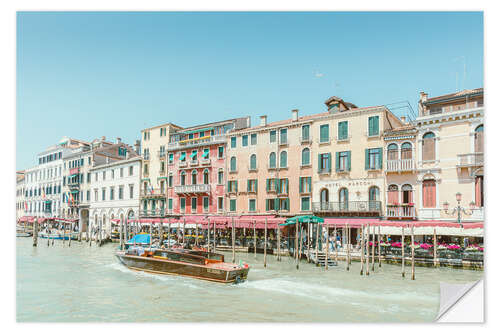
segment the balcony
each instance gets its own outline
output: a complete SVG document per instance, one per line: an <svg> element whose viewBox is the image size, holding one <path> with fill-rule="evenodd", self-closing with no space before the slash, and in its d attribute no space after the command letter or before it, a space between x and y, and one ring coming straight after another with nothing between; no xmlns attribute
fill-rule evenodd
<svg viewBox="0 0 500 333"><path fill-rule="evenodd" d="M139 212L139 216L144 217L160 217L165 216L166 212L166 210L161 208L157 209L143 210L141 209Z"/></svg>
<svg viewBox="0 0 500 333"><path fill-rule="evenodd" d="M337 142L346 142L350 141L351 137L351 135L347 135L346 137L341 137L337 136L336 139Z"/></svg>
<svg viewBox="0 0 500 333"><path fill-rule="evenodd" d="M340 216L380 216L382 212L381 211L381 201L349 201L347 202L313 202L312 207L313 212L316 213L332 214Z"/></svg>
<svg viewBox="0 0 500 333"><path fill-rule="evenodd" d="M163 194L160 188L153 188L152 192L151 190L149 190L141 189L140 194L141 197L150 197L150 198L154 197L156 198L160 197L165 197L165 193L163 191Z"/></svg>
<svg viewBox="0 0 500 333"><path fill-rule="evenodd" d="M225 143L227 139L225 135L216 135L214 136L207 136L199 138L184 140L176 142L172 142L168 144L168 150L184 149L188 148L208 145L213 144Z"/></svg>
<svg viewBox="0 0 500 333"><path fill-rule="evenodd" d="M197 184L195 185L184 185L176 186L175 185L174 190L176 194L190 194L205 193L210 192L210 185L208 184Z"/></svg>
<svg viewBox="0 0 500 333"><path fill-rule="evenodd" d="M323 175L330 174L331 172L331 170L329 169L318 169L318 174Z"/></svg>
<svg viewBox="0 0 500 333"><path fill-rule="evenodd" d="M366 131L365 134L367 138L380 138L381 136L381 131L378 131L378 133L371 133L368 131Z"/></svg>
<svg viewBox="0 0 500 333"><path fill-rule="evenodd" d="M331 144L332 141L330 137L329 136L326 140L322 140L320 139L316 142L318 142L318 145L327 145Z"/></svg>
<svg viewBox="0 0 500 333"><path fill-rule="evenodd" d="M207 166L211 164L211 160L209 159L202 159L200 160L201 164L202 165L203 165Z"/></svg>
<svg viewBox="0 0 500 333"><path fill-rule="evenodd" d="M162 159L166 157L166 151L161 151L161 150L157 152L157 154L158 158Z"/></svg>
<svg viewBox="0 0 500 333"><path fill-rule="evenodd" d="M461 168L478 167L483 166L484 164L484 153L480 152L481 153L477 153L461 154L457 155L458 159L457 163L457 167Z"/></svg>
<svg viewBox="0 0 500 333"><path fill-rule="evenodd" d="M415 207L412 205L387 205L386 210L386 217L389 219L413 219L416 217L415 212Z"/></svg>
<svg viewBox="0 0 500 333"><path fill-rule="evenodd" d="M70 176L73 175L78 174L80 172L80 168L78 167L74 168L72 168L69 170L69 174Z"/></svg>
<svg viewBox="0 0 500 333"><path fill-rule="evenodd" d="M309 137L301 137L300 140L301 144L310 144L312 143L312 139Z"/></svg>
<svg viewBox="0 0 500 333"><path fill-rule="evenodd" d="M414 159L403 159L399 160L387 160L386 163L386 172L413 172L415 169L415 164Z"/></svg>
<svg viewBox="0 0 500 333"><path fill-rule="evenodd" d="M197 166L199 165L199 161L197 160L191 160L189 163L190 166Z"/></svg>
<svg viewBox="0 0 500 333"><path fill-rule="evenodd" d="M187 167L187 162L185 161L179 161L179 168Z"/></svg>
<svg viewBox="0 0 500 333"><path fill-rule="evenodd" d="M287 139L283 139L279 141L279 146L286 146L288 145L288 141Z"/></svg>

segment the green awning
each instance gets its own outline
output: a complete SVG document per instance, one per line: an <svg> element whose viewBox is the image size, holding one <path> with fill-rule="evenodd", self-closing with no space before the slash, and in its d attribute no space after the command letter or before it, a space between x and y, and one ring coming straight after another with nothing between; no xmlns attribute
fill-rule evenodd
<svg viewBox="0 0 500 333"><path fill-rule="evenodd" d="M196 158L197 152L195 149L190 156L190 157L192 160L195 156Z"/></svg>
<svg viewBox="0 0 500 333"><path fill-rule="evenodd" d="M79 193L79 190L71 190L70 192L74 194L77 193Z"/></svg>
<svg viewBox="0 0 500 333"><path fill-rule="evenodd" d="M297 216L290 218L288 218L284 224L280 224L280 226L295 225L293 224L300 223L324 223L324 219L320 217L312 215L306 215L302 216Z"/></svg>
<svg viewBox="0 0 500 333"><path fill-rule="evenodd" d="M204 151L202 155L203 158L208 158L209 156L209 152L210 152L208 149Z"/></svg>
<svg viewBox="0 0 500 333"><path fill-rule="evenodd" d="M184 134L190 134L194 133L203 132L215 129L212 127L206 127L208 128L204 128L193 130L188 130L190 131L181 132Z"/></svg>
<svg viewBox="0 0 500 333"><path fill-rule="evenodd" d="M46 199L45 204L50 204L51 202L51 200L47 200Z"/></svg>
<svg viewBox="0 0 500 333"><path fill-rule="evenodd" d="M168 178L166 177L158 177L157 180L166 179Z"/></svg>
<svg viewBox="0 0 500 333"><path fill-rule="evenodd" d="M181 152L180 159L180 161L185 161L186 155L186 153L185 152Z"/></svg>
<svg viewBox="0 0 500 333"><path fill-rule="evenodd" d="M144 178L140 180L142 181L146 181L150 182L150 179L148 178Z"/></svg>

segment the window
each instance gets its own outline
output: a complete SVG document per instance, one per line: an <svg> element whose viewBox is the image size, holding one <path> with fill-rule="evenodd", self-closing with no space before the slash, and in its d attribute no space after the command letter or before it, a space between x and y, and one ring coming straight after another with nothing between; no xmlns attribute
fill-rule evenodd
<svg viewBox="0 0 500 333"><path fill-rule="evenodd" d="M398 160L398 146L394 143L392 143L388 145L387 150L387 159L390 160Z"/></svg>
<svg viewBox="0 0 500 333"><path fill-rule="evenodd" d="M399 205L399 190L397 185L391 184L393 185L389 185L388 190L388 196L387 194L388 200L388 204L391 205Z"/></svg>
<svg viewBox="0 0 500 333"><path fill-rule="evenodd" d="M248 179L247 182L247 192L252 193L257 193L257 179Z"/></svg>
<svg viewBox="0 0 500 333"><path fill-rule="evenodd" d="M320 126L320 143L322 143L329 142L329 125L327 124L325 124Z"/></svg>
<svg viewBox="0 0 500 333"><path fill-rule="evenodd" d="M111 170L111 179L114 179L114 170Z"/></svg>
<svg viewBox="0 0 500 333"><path fill-rule="evenodd" d="M232 156L234 157L231 157L230 162L230 171L231 171L235 172L236 170L237 165L236 164L236 157Z"/></svg>
<svg viewBox="0 0 500 333"><path fill-rule="evenodd" d="M256 210L256 199L249 199L249 212L255 212Z"/></svg>
<svg viewBox="0 0 500 333"><path fill-rule="evenodd" d="M276 130L271 131L269 132L270 134L270 143L272 143L276 142Z"/></svg>
<svg viewBox="0 0 500 333"><path fill-rule="evenodd" d="M209 154L210 156L210 150L209 148L205 148L203 151L202 157L205 161L206 160L210 158Z"/></svg>
<svg viewBox="0 0 500 333"><path fill-rule="evenodd" d="M223 146L219 146L218 149L218 158L221 159L224 157L224 148Z"/></svg>
<svg viewBox="0 0 500 333"><path fill-rule="evenodd" d="M423 137L422 144L422 157L423 161L433 161L436 159L435 146L435 134L431 132L427 132Z"/></svg>
<svg viewBox="0 0 500 333"><path fill-rule="evenodd" d="M289 189L288 185L289 183L287 178L282 178L284 179L279 179L279 184L278 193L281 194L287 194L289 193Z"/></svg>
<svg viewBox="0 0 500 333"><path fill-rule="evenodd" d="M408 204L413 203L413 193L412 186L408 184L406 184L402 186L402 203L404 204Z"/></svg>
<svg viewBox="0 0 500 333"><path fill-rule="evenodd" d="M248 135L243 135L242 138L242 146L244 147L248 146Z"/></svg>
<svg viewBox="0 0 500 333"><path fill-rule="evenodd" d="M277 210L279 203L279 199L277 198L273 198L275 199L266 199L266 211L272 211Z"/></svg>
<svg viewBox="0 0 500 333"><path fill-rule="evenodd" d="M230 212L235 212L236 210L236 199L230 199Z"/></svg>
<svg viewBox="0 0 500 333"><path fill-rule="evenodd" d="M318 172L321 173L329 173L331 170L331 153L324 153L318 155Z"/></svg>
<svg viewBox="0 0 500 333"><path fill-rule="evenodd" d="M173 176L171 173L168 177L168 187L172 187L173 185Z"/></svg>
<svg viewBox="0 0 500 333"><path fill-rule="evenodd" d="M119 200L123 200L123 193L124 189L123 186L119 186L119 190L118 197Z"/></svg>
<svg viewBox="0 0 500 333"><path fill-rule="evenodd" d="M257 168L257 164L256 155L254 154L253 153L250 157L250 170L256 170Z"/></svg>
<svg viewBox="0 0 500 333"><path fill-rule="evenodd" d="M231 137L231 148L236 148L236 137Z"/></svg>
<svg viewBox="0 0 500 333"><path fill-rule="evenodd" d="M474 152L478 153L479 152L484 152L484 126L482 125L480 125L475 129L474 134Z"/></svg>
<svg viewBox="0 0 500 333"><path fill-rule="evenodd" d="M120 169L120 177L122 178L124 175L124 169L122 166Z"/></svg>
<svg viewBox="0 0 500 333"><path fill-rule="evenodd" d="M180 185L186 185L185 182L185 180L186 176L184 171L182 171L180 175Z"/></svg>
<svg viewBox="0 0 500 333"><path fill-rule="evenodd" d="M369 188L369 210L371 211L378 210L379 208L380 195L380 191L378 187L374 186L373 186Z"/></svg>
<svg viewBox="0 0 500 333"><path fill-rule="evenodd" d="M114 200L114 187L110 187L110 200Z"/></svg>
<svg viewBox="0 0 500 333"><path fill-rule="evenodd" d="M191 183L194 185L198 184L197 183L197 174L196 170L193 170L192 172L192 176L191 174L192 178Z"/></svg>
<svg viewBox="0 0 500 333"><path fill-rule="evenodd" d="M171 210L173 209L173 200L174 199L170 198L168 200L168 209Z"/></svg>
<svg viewBox="0 0 500 333"><path fill-rule="evenodd" d="M163 173L165 172L165 163L166 162L162 161L160 163L160 172Z"/></svg>
<svg viewBox="0 0 500 333"><path fill-rule="evenodd" d="M311 177L300 177L299 180L299 193L311 193Z"/></svg>
<svg viewBox="0 0 500 333"><path fill-rule="evenodd" d="M197 199L198 198L195 197L191 198L191 211L192 213L196 213L197 211Z"/></svg>
<svg viewBox="0 0 500 333"><path fill-rule="evenodd" d="M98 189L94 189L94 201L98 201Z"/></svg>
<svg viewBox="0 0 500 333"><path fill-rule="evenodd" d="M88 163L90 166L91 162L91 157L88 157Z"/></svg>
<svg viewBox="0 0 500 333"><path fill-rule="evenodd" d="M302 142L307 141L309 141L309 135L310 125L303 125L302 128L302 136L301 140Z"/></svg>
<svg viewBox="0 0 500 333"><path fill-rule="evenodd" d="M222 211L223 209L223 197L218 197L218 211Z"/></svg>
<svg viewBox="0 0 500 333"><path fill-rule="evenodd" d="M349 151L345 151L343 152L336 152L336 172L350 171L351 169L351 152Z"/></svg>
<svg viewBox="0 0 500 333"><path fill-rule="evenodd" d="M382 148L374 148L372 149L365 149L365 169L368 170L375 170L382 169Z"/></svg>
<svg viewBox="0 0 500 333"><path fill-rule="evenodd" d="M129 186L129 198L132 199L134 198L134 186L135 185L131 184Z"/></svg>
<svg viewBox="0 0 500 333"><path fill-rule="evenodd" d="M287 129L285 128L280 130L280 144L287 144Z"/></svg>
<svg viewBox="0 0 500 333"><path fill-rule="evenodd" d="M289 211L289 206L290 208L289 202L289 198L281 198L283 199L279 199L279 210L284 211Z"/></svg>
<svg viewBox="0 0 500 333"><path fill-rule="evenodd" d="M160 193L163 194L165 193L165 182L166 181L162 180L160 182Z"/></svg>
<svg viewBox="0 0 500 333"><path fill-rule="evenodd" d="M343 121L338 123L338 140L347 140L348 138L348 123L347 121Z"/></svg>
<svg viewBox="0 0 500 333"><path fill-rule="evenodd" d="M132 176L133 174L133 166L130 166L129 169L129 176Z"/></svg>
<svg viewBox="0 0 500 333"><path fill-rule="evenodd" d="M287 166L287 153L286 151L282 151L280 154L280 168L286 168Z"/></svg>
<svg viewBox="0 0 500 333"><path fill-rule="evenodd" d="M148 176L149 172L148 171L148 164L144 164L144 169L143 174L144 176Z"/></svg>
<svg viewBox="0 0 500 333"><path fill-rule="evenodd" d="M273 168L272 169L276 168L276 155L273 151L269 156L269 168Z"/></svg>
<svg viewBox="0 0 500 333"><path fill-rule="evenodd" d="M170 153L168 157L168 162L169 164L173 164L174 160L174 154L172 153Z"/></svg>
<svg viewBox="0 0 500 333"><path fill-rule="evenodd" d="M412 147L411 143L407 142L406 142L401 145L401 159L404 160L412 159Z"/></svg>
<svg viewBox="0 0 500 333"><path fill-rule="evenodd" d="M219 185L223 185L224 181L224 174L223 170L219 170L218 173L218 183Z"/></svg>
<svg viewBox="0 0 500 333"><path fill-rule="evenodd" d="M102 201L105 201L106 199L106 189L104 188L102 188Z"/></svg>
<svg viewBox="0 0 500 333"><path fill-rule="evenodd" d="M208 212L209 208L209 197L203 197L203 208L204 212Z"/></svg>
<svg viewBox="0 0 500 333"><path fill-rule="evenodd" d="M309 211L310 209L310 197L302 197L301 200L301 210L304 211Z"/></svg>
<svg viewBox="0 0 500 333"><path fill-rule="evenodd" d="M185 212L186 200L186 198L181 197L180 200L180 208L181 212Z"/></svg>
<svg viewBox="0 0 500 333"><path fill-rule="evenodd" d="M205 169L203 173L203 184L209 184L209 173L208 169Z"/></svg>
<svg viewBox="0 0 500 333"><path fill-rule="evenodd" d="M303 166L308 165L310 165L310 149L308 148L304 148L302 151L302 164Z"/></svg>
<svg viewBox="0 0 500 333"><path fill-rule="evenodd" d="M423 188L423 207L426 208L432 208L436 207L436 184L435 180L431 179L426 179L428 180L424 180L422 184Z"/></svg>
<svg viewBox="0 0 500 333"><path fill-rule="evenodd" d="M368 136L378 136L379 134L379 116L373 116L368 118Z"/></svg>
<svg viewBox="0 0 500 333"><path fill-rule="evenodd" d="M347 210L348 208L348 200L349 202L348 193L348 189L346 188L341 188L339 191L339 205L341 210Z"/></svg>
<svg viewBox="0 0 500 333"><path fill-rule="evenodd" d="M190 155L192 161L197 161L197 150L193 150L191 153L191 157Z"/></svg>
<svg viewBox="0 0 500 333"><path fill-rule="evenodd" d="M251 134L251 145L256 145L257 143L257 134L255 133L253 134Z"/></svg>
<svg viewBox="0 0 500 333"><path fill-rule="evenodd" d="M235 180L231 180L233 181L228 181L228 192L231 193L237 193L238 189L237 190L238 185L237 187L237 181Z"/></svg>
<svg viewBox="0 0 500 333"><path fill-rule="evenodd" d="M102 177L103 181L106 180L106 171L103 171L102 173Z"/></svg>

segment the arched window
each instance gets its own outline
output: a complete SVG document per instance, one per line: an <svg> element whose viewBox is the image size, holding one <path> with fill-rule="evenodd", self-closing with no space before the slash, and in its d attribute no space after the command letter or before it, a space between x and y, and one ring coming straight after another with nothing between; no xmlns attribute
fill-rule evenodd
<svg viewBox="0 0 500 333"><path fill-rule="evenodd" d="M230 170L232 171L236 171L236 166L237 168L236 161L236 157L232 156L234 157L231 157L230 162Z"/></svg>
<svg viewBox="0 0 500 333"><path fill-rule="evenodd" d="M340 210L348 210L348 200L349 202L348 193L348 189L346 188L341 188L339 191L339 206Z"/></svg>
<svg viewBox="0 0 500 333"><path fill-rule="evenodd" d="M320 200L321 210L326 210L328 209L329 197L329 190L325 188L320 191Z"/></svg>
<svg viewBox="0 0 500 333"><path fill-rule="evenodd" d="M422 157L423 161L433 161L436 159L435 146L435 134L431 132L428 132L424 134L422 142Z"/></svg>
<svg viewBox="0 0 500 333"><path fill-rule="evenodd" d="M476 127L474 135L474 144L475 152L482 152L484 151L483 144L483 134L484 126L482 125L478 125L480 126Z"/></svg>
<svg viewBox="0 0 500 333"><path fill-rule="evenodd" d="M184 171L182 171L180 175L180 185L186 185L186 175Z"/></svg>
<svg viewBox="0 0 500 333"><path fill-rule="evenodd" d="M387 150L387 159L390 160L398 160L398 146L394 143L392 143L388 145Z"/></svg>
<svg viewBox="0 0 500 333"><path fill-rule="evenodd" d="M257 168L257 159L255 154L252 154L250 157L250 170L256 170Z"/></svg>
<svg viewBox="0 0 500 333"><path fill-rule="evenodd" d="M280 168L286 168L287 166L287 153L286 151L282 151L280 154Z"/></svg>
<svg viewBox="0 0 500 333"><path fill-rule="evenodd" d="M406 142L401 145L401 159L403 160L408 159L412 159L412 147L411 143L407 142Z"/></svg>
<svg viewBox="0 0 500 333"><path fill-rule="evenodd" d="M203 183L205 184L209 184L209 173L208 169L205 169L203 173Z"/></svg>
<svg viewBox="0 0 500 333"><path fill-rule="evenodd" d="M436 207L436 181L433 179L427 179L422 182L423 189L423 207L426 208L432 208Z"/></svg>
<svg viewBox="0 0 500 333"><path fill-rule="evenodd" d="M304 148L302 151L302 165L309 165L310 163L310 149L308 148Z"/></svg>
<svg viewBox="0 0 500 333"><path fill-rule="evenodd" d="M402 186L402 203L404 204L408 204L413 203L413 190L411 185L407 184L406 184Z"/></svg>
<svg viewBox="0 0 500 333"><path fill-rule="evenodd" d="M372 211L379 211L380 209L380 191L378 187L377 186L373 186L369 188L369 210Z"/></svg>
<svg viewBox="0 0 500 333"><path fill-rule="evenodd" d="M398 186L393 184L394 185L389 185L388 190L388 204L391 205L398 205L399 203L399 193Z"/></svg>
<svg viewBox="0 0 500 333"><path fill-rule="evenodd" d="M198 184L197 183L197 172L198 171L194 170L192 172L192 178L191 183L194 185Z"/></svg>
<svg viewBox="0 0 500 333"><path fill-rule="evenodd" d="M276 168L276 153L272 152L271 154L270 152L269 159L269 168Z"/></svg>

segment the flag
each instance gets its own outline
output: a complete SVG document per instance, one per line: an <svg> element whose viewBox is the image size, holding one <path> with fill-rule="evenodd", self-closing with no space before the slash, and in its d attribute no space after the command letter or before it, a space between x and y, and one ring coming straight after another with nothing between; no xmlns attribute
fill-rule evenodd
<svg viewBox="0 0 500 333"><path fill-rule="evenodd" d="M151 186L150 190L151 194L154 194L154 190L152 186Z"/></svg>
<svg viewBox="0 0 500 333"><path fill-rule="evenodd" d="M26 213L28 211L28 207L26 202L24 202L25 210Z"/></svg>
<svg viewBox="0 0 500 333"><path fill-rule="evenodd" d="M45 199L45 188L42 188L42 198Z"/></svg>

